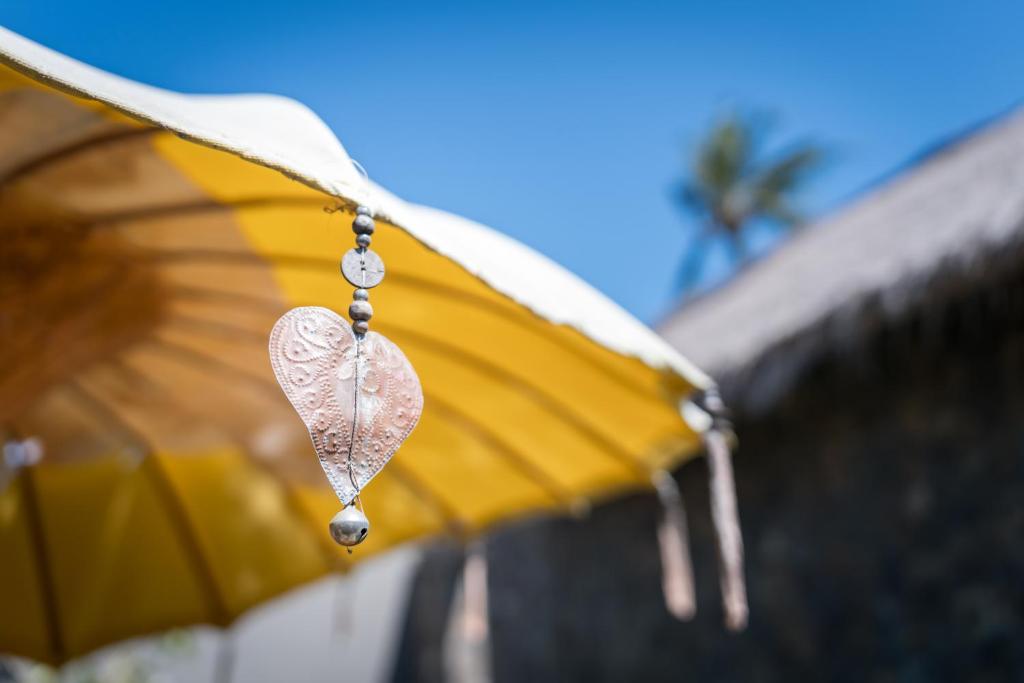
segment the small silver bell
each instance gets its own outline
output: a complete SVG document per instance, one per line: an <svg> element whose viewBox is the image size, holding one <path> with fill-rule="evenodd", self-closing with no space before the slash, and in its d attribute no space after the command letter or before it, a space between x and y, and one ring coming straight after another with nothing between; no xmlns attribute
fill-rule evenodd
<svg viewBox="0 0 1024 683"><path fill-rule="evenodd" d="M369 526L369 521L363 512L354 505L349 505L336 514L329 524L330 535L338 544L349 547L360 544L368 536Z"/></svg>

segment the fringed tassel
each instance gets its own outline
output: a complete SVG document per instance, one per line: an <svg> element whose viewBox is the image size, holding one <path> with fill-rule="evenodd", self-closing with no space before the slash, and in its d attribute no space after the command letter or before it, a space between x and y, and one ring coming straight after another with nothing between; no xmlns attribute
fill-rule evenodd
<svg viewBox="0 0 1024 683"><path fill-rule="evenodd" d="M467 642L476 645L486 643L489 635L487 566L485 546L482 541L473 544L466 558L463 573L464 609L462 629L463 635Z"/></svg>
<svg viewBox="0 0 1024 683"><path fill-rule="evenodd" d="M221 632L215 659L213 679L216 683L232 683L234 678L237 659L237 651L234 632L230 629L226 629Z"/></svg>
<svg viewBox="0 0 1024 683"><path fill-rule="evenodd" d="M675 480L670 473L660 470L651 477L662 507L662 513L657 532L662 572L662 587L667 611L677 619L687 621L693 618L696 612L696 599L685 509L681 493Z"/></svg>
<svg viewBox="0 0 1024 683"><path fill-rule="evenodd" d="M467 548L461 579L452 606L451 617L445 634L444 653L446 680L452 683L489 683L492 679L491 675L486 547L483 541L476 541Z"/></svg>
<svg viewBox="0 0 1024 683"><path fill-rule="evenodd" d="M332 613L332 633L341 637L346 638L352 635L352 628L354 623L355 595L352 584L355 579L353 575L340 575L335 577L334 594L334 603Z"/></svg>
<svg viewBox="0 0 1024 683"><path fill-rule="evenodd" d="M724 405L716 392L710 389L705 395L705 406L712 419L710 428L703 432L710 475L711 511L718 547L721 590L726 623L729 630L738 631L745 629L748 621L748 607L743 566L743 544L738 512L733 471L727 434L731 432Z"/></svg>

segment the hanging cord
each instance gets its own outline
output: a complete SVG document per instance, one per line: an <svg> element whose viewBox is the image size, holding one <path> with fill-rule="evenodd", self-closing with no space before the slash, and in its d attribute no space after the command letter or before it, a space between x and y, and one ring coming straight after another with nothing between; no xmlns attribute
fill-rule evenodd
<svg viewBox="0 0 1024 683"><path fill-rule="evenodd" d="M362 342L365 334L354 328L355 344L353 405L351 438L347 461L347 469L350 481L355 491L355 498L353 502L361 508L361 503L359 499L360 489L355 480L352 464L357 432L360 382L360 373L362 365ZM366 254L374 230L370 218L370 228L357 230L354 223L353 229L357 231L357 249L360 259L360 283L354 283L363 291L367 287ZM351 158L351 162L364 179L369 180L368 171L357 161ZM370 216L369 212L361 205L357 211L357 220L360 215Z"/></svg>
<svg viewBox="0 0 1024 683"><path fill-rule="evenodd" d="M720 582L726 625L730 630L739 631L745 629L748 621L748 607L743 566L743 543L738 512L732 463L729 445L729 436L733 434L726 407L716 389L712 388L704 392L702 408L711 416L710 427L702 433L707 452L707 459L710 475L711 512L718 546Z"/></svg>
<svg viewBox="0 0 1024 683"><path fill-rule="evenodd" d="M365 441L369 429L360 429L360 397L364 360L364 343L369 332L369 322L373 315L373 309L369 301L369 289L379 284L384 275L383 263L378 255L369 250L375 226L370 209L362 205L356 206L352 229L356 236L356 247L347 251L341 260L340 269L344 278L355 288L349 310L354 347L353 352L353 379L351 428L345 468L352 488L352 500L331 522L332 535L339 543L346 546L351 554L351 547L362 542L369 530L369 522L363 511L360 497L361 491L355 473L354 458L357 452L357 437ZM365 459L360 465L367 467Z"/></svg>
<svg viewBox="0 0 1024 683"><path fill-rule="evenodd" d="M352 426L347 461L347 469L350 481L355 491L355 496L353 503L359 503L359 487L355 480L352 464L352 460L355 447L355 441L357 433L359 396L360 386L361 350L362 342L361 335L356 335L355 340L354 378Z"/></svg>
<svg viewBox="0 0 1024 683"><path fill-rule="evenodd" d="M664 470L658 470L651 477L663 509L657 530L657 534L662 571L662 588L667 610L677 619L687 621L693 618L696 612L696 599L685 509L683 499L677 483L671 474Z"/></svg>

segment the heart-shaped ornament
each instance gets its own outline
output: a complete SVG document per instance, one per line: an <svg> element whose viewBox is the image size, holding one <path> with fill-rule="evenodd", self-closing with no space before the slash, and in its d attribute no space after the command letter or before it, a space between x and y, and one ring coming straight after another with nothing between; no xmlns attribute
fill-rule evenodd
<svg viewBox="0 0 1024 683"><path fill-rule="evenodd" d="M349 506L365 485L383 468L417 424L423 408L422 389L417 375L401 350L384 336L372 331L357 339L347 321L329 309L318 307L300 307L288 311L275 324L270 337L271 362L277 379L287 397L306 425L323 469L342 504Z"/></svg>

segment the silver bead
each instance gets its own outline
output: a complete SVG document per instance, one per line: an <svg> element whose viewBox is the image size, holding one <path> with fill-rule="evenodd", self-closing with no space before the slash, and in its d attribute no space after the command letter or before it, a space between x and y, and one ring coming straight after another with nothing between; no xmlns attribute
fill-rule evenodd
<svg viewBox="0 0 1024 683"><path fill-rule="evenodd" d="M367 301L369 297L369 293L367 289L360 288L353 291L353 299L357 301Z"/></svg>
<svg viewBox="0 0 1024 683"><path fill-rule="evenodd" d="M345 546L355 546L362 542L368 534L369 528L369 522L365 514L354 505L349 505L336 514L329 524L329 530L332 537L338 544Z"/></svg>
<svg viewBox="0 0 1024 683"><path fill-rule="evenodd" d="M367 301L360 301L358 300L349 305L349 316L354 321L369 321L373 315L373 309L371 304Z"/></svg>
<svg viewBox="0 0 1024 683"><path fill-rule="evenodd" d="M372 218L367 215L357 215L352 225L353 231L357 234L365 234L372 235L375 229L375 224Z"/></svg>
<svg viewBox="0 0 1024 683"><path fill-rule="evenodd" d="M355 333L361 335L365 335L369 329L369 325L367 321L363 320L357 320L352 323L352 328Z"/></svg>
<svg viewBox="0 0 1024 683"><path fill-rule="evenodd" d="M371 235L367 234L359 234L356 238L356 244L360 247L364 248L369 247L372 241Z"/></svg>
<svg viewBox="0 0 1024 683"><path fill-rule="evenodd" d="M370 209L368 207L360 205L356 209L356 214L359 215L372 216Z"/></svg>

